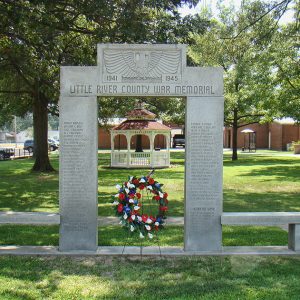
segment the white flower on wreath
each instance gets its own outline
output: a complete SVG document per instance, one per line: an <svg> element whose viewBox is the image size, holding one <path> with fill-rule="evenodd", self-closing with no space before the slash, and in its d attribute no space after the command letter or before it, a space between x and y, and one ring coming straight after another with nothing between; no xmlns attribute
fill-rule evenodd
<svg viewBox="0 0 300 300"><path fill-rule="evenodd" d="M152 221L149 217L146 221L147 224L151 224L152 222Z"/></svg>

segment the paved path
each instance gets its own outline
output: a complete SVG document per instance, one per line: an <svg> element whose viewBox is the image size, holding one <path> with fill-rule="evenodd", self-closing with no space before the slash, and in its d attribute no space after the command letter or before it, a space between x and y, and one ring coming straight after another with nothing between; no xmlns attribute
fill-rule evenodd
<svg viewBox="0 0 300 300"><path fill-rule="evenodd" d="M58 247L52 246L18 246L12 245L10 246L0 246L0 255L32 255L57 256L61 255L90 256L113 256L111 255L119 256L123 255L128 256L193 256L197 255L201 256L212 255L216 256L239 255L299 255L300 251L294 251L283 246L273 246L251 247L244 246L236 247L224 247L219 251L195 252L185 251L180 247L167 247L149 246L145 247L133 246L101 246L95 251L59 251Z"/></svg>
<svg viewBox="0 0 300 300"><path fill-rule="evenodd" d="M119 225L120 219L117 217L98 217L98 224L101 226ZM167 217L166 222L167 225L183 225L184 223L184 217Z"/></svg>

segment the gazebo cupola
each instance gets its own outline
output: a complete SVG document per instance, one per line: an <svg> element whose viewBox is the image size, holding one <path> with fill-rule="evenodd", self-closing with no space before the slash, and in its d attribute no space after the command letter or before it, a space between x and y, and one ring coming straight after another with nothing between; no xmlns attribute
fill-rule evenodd
<svg viewBox="0 0 300 300"><path fill-rule="evenodd" d="M170 138L171 128L168 127L158 122L155 114L145 109L141 103L139 103L134 110L127 113L126 117L127 119L111 130L111 167L117 167L134 168L141 167L158 168L170 166Z"/></svg>

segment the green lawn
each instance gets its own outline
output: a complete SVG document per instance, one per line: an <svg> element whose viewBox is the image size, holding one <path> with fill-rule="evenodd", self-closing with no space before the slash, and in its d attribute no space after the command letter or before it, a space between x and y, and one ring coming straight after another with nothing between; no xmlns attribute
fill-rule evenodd
<svg viewBox="0 0 300 300"><path fill-rule="evenodd" d="M229 153L224 156L224 211L300 211L300 186L299 182L300 174L300 157L279 156L278 153L262 151L262 155L242 154L237 162L231 162ZM52 174L37 174L29 172L32 164L32 159L0 162L0 211L41 211L58 212L58 173ZM159 182L164 183L164 190L168 192L170 201L169 206L169 215L176 216L183 216L184 199L184 152L172 152L171 157L171 169L156 170L155 177ZM126 180L129 175L141 176L147 174L147 170L134 169L130 170L109 168L110 154L99 154L99 204L98 214L102 216L113 215L111 207L111 196L116 193L115 185ZM57 155L52 155L52 164L58 170L58 159Z"/></svg>
<svg viewBox="0 0 300 300"><path fill-rule="evenodd" d="M116 258L104 257L98 258L80 257L76 258L68 257L7 257L0 257L0 299L18 299L23 300L42 299L78 300L87 299L145 299L149 300L166 299L177 299L190 300L195 299L218 300L252 299L291 300L298 300L300 293L300 257L260 257L254 256L210 257L198 257L165 259L155 258L150 259L142 258L129 259L122 257Z"/></svg>
<svg viewBox="0 0 300 300"><path fill-rule="evenodd" d="M263 151L255 154L243 154L238 161L232 162L229 155L224 155L224 211L300 211L300 186L298 182L300 177L300 158L293 156L284 156L276 155L281 153ZM58 212L58 172L49 174L37 174L29 171L32 164L31 158L23 160L7 161L0 163L0 210L29 211L45 211ZM224 245L287 245L287 235L285 231L274 227L233 227L227 226L223 228ZM147 173L147 170L109 169L110 155L101 153L99 157L99 215L105 216L114 215L111 205L111 196L116 193L115 185L126 180L129 174L140 176ZM169 215L176 216L183 216L183 206L184 156L184 152L172 152L171 156L172 168L156 170L155 177L159 182L164 183L164 188L169 194ZM39 245L58 245L58 227L0 226L0 244ZM127 237L119 227L108 227L99 231L100 245L122 245ZM183 228L170 227L166 226L166 230L161 235L161 244L166 245L183 246ZM58 155L52 155L51 159L54 166L58 170ZM141 242L133 239L128 244L138 244Z"/></svg>
<svg viewBox="0 0 300 300"><path fill-rule="evenodd" d="M141 246L157 245L164 246L176 246L183 247L183 226L166 226L158 236L159 242L155 239L151 240L148 239L142 240L136 235L129 235L127 231L118 226L109 226L98 229L98 242L99 246L117 246L132 245ZM277 227L249 226L223 226L223 246L266 246L287 245L287 232ZM59 231L58 226L41 226L19 225L2 225L0 228L0 245L31 245L35 246L46 245L58 246L59 236Z"/></svg>
<svg viewBox="0 0 300 300"><path fill-rule="evenodd" d="M30 257L0 256L0 299L135 299L204 299L215 300L247 299L296 300L300 299L300 257L264 256L195 257L160 259L162 258L90 257ZM262 152L255 155L242 154L238 162L231 162L228 154L224 158L224 211L300 211L300 158L280 156L270 152ZM58 211L58 174L36 174L29 171L32 164L30 159L23 160L0 162L0 210L29 211ZM287 232L276 227L223 226L223 242L224 246L247 245L287 245ZM37 245L58 245L58 226L39 226L1 225L0 230L0 244ZM165 189L170 195L170 215L183 216L183 197L184 161L183 152L172 153L172 168L156 171L155 178L165 184ZM113 215L110 205L110 195L115 193L115 185L126 179L129 172L125 170L109 170L109 154L101 154L99 162L99 215ZM117 226L99 227L99 245L124 245L128 233ZM183 228L179 226L166 226L159 236L160 245L183 246ZM139 245L141 241L137 237L128 239L128 245ZM52 155L52 164L58 169L58 156ZM139 176L145 173L140 170L131 170L130 174ZM142 245L150 245L145 240Z"/></svg>

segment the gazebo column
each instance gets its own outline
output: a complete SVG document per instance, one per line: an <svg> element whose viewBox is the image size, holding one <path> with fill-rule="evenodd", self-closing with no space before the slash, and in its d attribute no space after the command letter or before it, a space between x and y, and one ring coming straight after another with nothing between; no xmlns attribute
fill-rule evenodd
<svg viewBox="0 0 300 300"><path fill-rule="evenodd" d="M150 134L147 134L148 137L150 142L150 166L153 168L155 166L154 153L154 139L155 137L152 131L151 130Z"/></svg>
<svg viewBox="0 0 300 300"><path fill-rule="evenodd" d="M114 166L115 165L115 161L114 148L114 143L115 133L112 129L110 132L111 132L111 166Z"/></svg>
<svg viewBox="0 0 300 300"><path fill-rule="evenodd" d="M170 132L169 134L165 134L164 136L166 140L166 144L167 160L167 166L170 166Z"/></svg>
<svg viewBox="0 0 300 300"><path fill-rule="evenodd" d="M127 146L127 168L131 167L130 166L130 146L132 134L128 132L126 132L125 136L126 134Z"/></svg>

